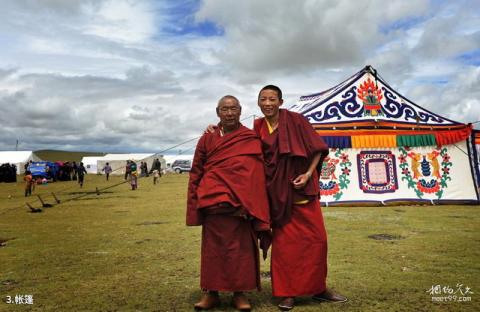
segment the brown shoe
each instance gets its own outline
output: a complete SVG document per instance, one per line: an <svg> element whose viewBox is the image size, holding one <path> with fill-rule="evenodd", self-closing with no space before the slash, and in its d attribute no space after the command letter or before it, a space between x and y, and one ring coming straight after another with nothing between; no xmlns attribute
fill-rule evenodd
<svg viewBox="0 0 480 312"><path fill-rule="evenodd" d="M317 294L312 297L313 300L320 301L328 302L343 303L348 301L349 300L345 297L341 295L336 293L329 289L326 289L323 293Z"/></svg>
<svg viewBox="0 0 480 312"><path fill-rule="evenodd" d="M206 310L211 309L219 305L220 301L218 294L219 293L213 292L208 292L204 293L200 301L194 305L195 310Z"/></svg>
<svg viewBox="0 0 480 312"><path fill-rule="evenodd" d="M284 297L280 302L278 305L278 308L283 311L288 311L294 308L294 304L295 302L294 297Z"/></svg>
<svg viewBox="0 0 480 312"><path fill-rule="evenodd" d="M246 296L241 292L237 293L234 293L232 300L232 303L235 308L236 309L240 311L251 311L251 306Z"/></svg>

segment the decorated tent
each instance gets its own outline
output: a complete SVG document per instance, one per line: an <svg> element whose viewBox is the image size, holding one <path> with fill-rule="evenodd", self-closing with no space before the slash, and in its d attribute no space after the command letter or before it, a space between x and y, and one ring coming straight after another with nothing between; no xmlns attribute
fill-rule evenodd
<svg viewBox="0 0 480 312"><path fill-rule="evenodd" d="M32 151L0 151L0 165L8 163L16 165L17 174L22 174L24 171L24 165L30 161L36 162L39 161L43 161Z"/></svg>
<svg viewBox="0 0 480 312"><path fill-rule="evenodd" d="M337 86L319 93L304 96L289 109L303 114L329 145L330 153L324 163L320 179L321 201L327 205L337 204L370 203L383 204L399 202L427 202L433 204L454 202L479 203L479 170L476 143L478 148L478 132L472 131L472 125L460 123L446 118L420 107L400 94L385 82L370 65L363 69Z"/></svg>

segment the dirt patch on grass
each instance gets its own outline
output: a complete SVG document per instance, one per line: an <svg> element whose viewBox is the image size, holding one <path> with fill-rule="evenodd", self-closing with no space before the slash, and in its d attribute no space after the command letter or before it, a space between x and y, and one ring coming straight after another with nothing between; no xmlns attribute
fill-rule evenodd
<svg viewBox="0 0 480 312"><path fill-rule="evenodd" d="M14 280L8 279L6 280L4 280L0 282L1 285L4 286L13 286L18 284L18 282Z"/></svg>
<svg viewBox="0 0 480 312"><path fill-rule="evenodd" d="M0 248L3 247L5 247L6 246L8 241L16 239L14 238L0 238Z"/></svg>
<svg viewBox="0 0 480 312"><path fill-rule="evenodd" d="M384 234L377 234L369 235L368 237L375 240L397 240L404 239L406 238L399 235L388 234L382 233Z"/></svg>
<svg viewBox="0 0 480 312"><path fill-rule="evenodd" d="M140 226L144 226L155 225L166 224L169 222L159 221L147 221L143 222L135 225Z"/></svg>
<svg viewBox="0 0 480 312"><path fill-rule="evenodd" d="M142 243L151 241L151 239L147 238L148 239L139 240L141 241L136 241L135 244L142 244Z"/></svg>
<svg viewBox="0 0 480 312"><path fill-rule="evenodd" d="M261 279L263 279L270 280L271 278L271 273L269 272L261 272L260 275Z"/></svg>
<svg viewBox="0 0 480 312"><path fill-rule="evenodd" d="M406 212L406 210L398 209L393 209L393 211L397 212L402 213Z"/></svg>

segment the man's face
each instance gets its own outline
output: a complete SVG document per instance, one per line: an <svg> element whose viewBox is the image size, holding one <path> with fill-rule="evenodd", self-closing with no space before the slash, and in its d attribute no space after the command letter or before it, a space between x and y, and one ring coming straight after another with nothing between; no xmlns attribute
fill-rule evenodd
<svg viewBox="0 0 480 312"><path fill-rule="evenodd" d="M241 107L234 99L226 98L219 104L217 114L223 127L228 128L236 127L240 123Z"/></svg>
<svg viewBox="0 0 480 312"><path fill-rule="evenodd" d="M278 115L279 113L279 107L283 104L283 100L280 100L276 91L267 89L260 92L258 100L258 105L260 108L265 117L274 117Z"/></svg>

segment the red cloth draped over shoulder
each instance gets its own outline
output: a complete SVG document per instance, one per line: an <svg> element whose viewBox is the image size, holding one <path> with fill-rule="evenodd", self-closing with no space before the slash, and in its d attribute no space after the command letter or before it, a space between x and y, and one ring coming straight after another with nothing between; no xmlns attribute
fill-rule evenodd
<svg viewBox="0 0 480 312"><path fill-rule="evenodd" d="M279 116L279 121L277 130L270 134L264 117L254 121L254 127L255 130L262 140L262 146L264 153L266 167L267 189L270 201L270 210L272 226L277 227L281 227L290 220L292 207L293 203L298 200L307 199L318 199L319 195L319 191L318 176L320 172L323 159L328 153L328 147L323 140L315 131L309 122L302 115L282 109L280 109ZM311 178L303 189L299 190L293 188L292 182L297 176L306 172L314 156L320 152L322 156L319 163Z"/></svg>
<svg viewBox="0 0 480 312"><path fill-rule="evenodd" d="M216 129L214 133L203 134L197 145L190 175L187 204L187 225L202 225L202 218L201 209L227 202L231 206L243 209L250 215L268 225L270 220L265 181L264 166L261 146L261 142L255 132L241 125L240 128L223 136L220 135L220 130Z"/></svg>

